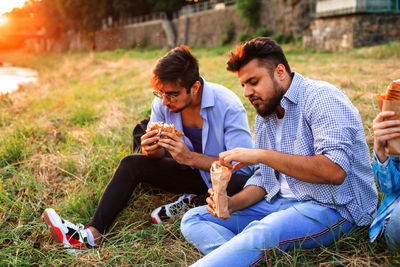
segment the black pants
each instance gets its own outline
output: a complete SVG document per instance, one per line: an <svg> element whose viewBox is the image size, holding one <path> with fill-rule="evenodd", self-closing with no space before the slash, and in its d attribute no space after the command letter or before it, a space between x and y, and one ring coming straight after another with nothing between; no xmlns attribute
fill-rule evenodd
<svg viewBox="0 0 400 267"><path fill-rule="evenodd" d="M133 154L122 159L113 176L106 188L104 192L94 215L88 225L95 227L102 235L108 227L130 199L135 188L140 182L150 185L152 187L162 189L172 193L189 193L198 195L194 202L196 206L206 204L205 200L208 194L208 189L201 176L199 170L178 164L175 160L169 157L165 157L161 159L154 159L138 154ZM230 197L241 190L249 177L244 175L233 174L227 188L227 192Z"/></svg>

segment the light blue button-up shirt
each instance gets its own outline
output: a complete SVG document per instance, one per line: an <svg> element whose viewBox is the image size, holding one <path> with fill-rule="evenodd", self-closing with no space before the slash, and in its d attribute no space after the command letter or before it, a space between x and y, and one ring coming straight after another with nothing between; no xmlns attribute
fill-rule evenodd
<svg viewBox="0 0 400 267"><path fill-rule="evenodd" d="M312 201L318 204L337 210L341 216L358 225L364 225L370 223L375 214L378 196L376 187L374 182L369 153L359 112L341 90L325 82L307 79L295 72L291 85L279 104L285 109L282 132L281 147L280 152L290 154L307 156L324 155L343 169L347 175L342 185L318 184L308 183L285 175L288 185L298 201ZM277 117L275 113L265 118L257 115L255 123L255 147L261 149L276 150L275 133L277 122ZM267 193L265 198L269 203L279 194L280 188L279 181L276 177L273 169L263 164L257 164L254 175L247 181L246 186L251 185L259 186L265 189Z"/></svg>
<svg viewBox="0 0 400 267"><path fill-rule="evenodd" d="M246 112L239 98L230 90L220 85L204 81L203 88L200 114L203 118L202 137L202 152L206 155L218 157L219 153L239 147L248 148L253 148L253 143L251 134L249 128ZM153 122L161 121L170 124L174 124L177 130L183 131L181 113L176 113L172 112L166 107L162 105L162 98L154 98L152 105L152 111L149 125ZM211 187L210 173L202 170L199 170L204 181L209 188ZM252 171L251 167L243 167L235 173L251 176ZM194 151L192 143L185 135L183 138L185 143L191 151Z"/></svg>

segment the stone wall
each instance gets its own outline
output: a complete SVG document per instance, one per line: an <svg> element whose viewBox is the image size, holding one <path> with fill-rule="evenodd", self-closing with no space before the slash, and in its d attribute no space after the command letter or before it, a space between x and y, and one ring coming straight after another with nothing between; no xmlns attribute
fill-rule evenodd
<svg viewBox="0 0 400 267"><path fill-rule="evenodd" d="M117 27L104 29L95 33L95 48L98 50L112 50L120 48L130 48L141 45L148 45L167 46L167 39L160 20L153 20L155 21L146 22L138 24L134 24L121 27Z"/></svg>
<svg viewBox="0 0 400 267"><path fill-rule="evenodd" d="M295 36L300 35L308 28L311 20L310 13L310 0L269 0L263 2L261 10L261 20L260 22L262 26L271 29L275 32L281 32L287 35Z"/></svg>
<svg viewBox="0 0 400 267"><path fill-rule="evenodd" d="M221 40L226 30L226 23L233 23L235 26L235 39L239 33L247 30L246 23L239 18L234 6L229 6L222 9L205 11L183 16L173 20L173 22L177 35L176 44L187 44L191 46L217 46L221 44ZM95 46L97 50L110 50L118 48L127 48L136 46L145 40L147 45L160 46L164 47L168 46L167 38L161 20L154 20L154 21L106 29L97 32L95 36ZM309 0L264 0L262 4L261 13L261 26L272 29L275 32L281 32L292 36L300 35L309 25Z"/></svg>
<svg viewBox="0 0 400 267"><path fill-rule="evenodd" d="M191 46L217 46L221 44L221 40L225 30L225 23L233 23L235 26L235 34L237 34L245 29L242 22L239 19L233 6L231 6L218 10L210 10L180 17L179 19L173 20L178 33L177 44L187 44Z"/></svg>
<svg viewBox="0 0 400 267"><path fill-rule="evenodd" d="M303 46L307 48L324 49L334 51L339 51L346 50L358 47L373 45L400 40L400 13L390 13L372 14L366 13L364 14L357 14L320 18L316 19L310 23L310 27L303 35Z"/></svg>

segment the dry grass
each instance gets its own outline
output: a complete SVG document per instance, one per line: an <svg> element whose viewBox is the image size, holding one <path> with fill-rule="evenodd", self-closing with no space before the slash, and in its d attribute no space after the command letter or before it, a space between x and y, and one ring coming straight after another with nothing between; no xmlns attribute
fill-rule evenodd
<svg viewBox="0 0 400 267"><path fill-rule="evenodd" d="M177 196L151 190L143 186L137 187L129 204L109 230L99 249L84 251L78 256L71 255L53 244L40 217L45 208L52 207L70 221L86 223L93 213L103 191L120 159L131 153L131 132L135 124L149 114L152 97L149 81L152 66L165 50L119 50L111 52L54 54L37 55L14 53L0 54L0 59L17 65L35 68L40 72L40 84L22 88L18 92L0 97L0 265L71 265L94 266L100 265L187 266L203 256L185 241L179 231L179 219L172 220L163 227L156 227L151 223L149 213L157 206L175 200ZM376 93L383 92L390 81L400 77L398 62L400 55L390 51L399 49L400 45L391 45L357 50L337 54L304 50L292 46L285 47L293 70L313 79L325 80L343 89L359 110L363 121L368 145L372 149L372 119L377 115ZM367 228L361 228L330 247L312 250L296 250L269 256L264 265L289 266L301 265L316 266L394 266L400 264L400 253L389 251L382 239L373 244L368 243ZM241 88L235 75L225 71L226 53L231 47L199 48L193 50L199 58L202 74L207 80L225 85L239 95L247 110L250 123L254 123L255 111L242 95Z"/></svg>

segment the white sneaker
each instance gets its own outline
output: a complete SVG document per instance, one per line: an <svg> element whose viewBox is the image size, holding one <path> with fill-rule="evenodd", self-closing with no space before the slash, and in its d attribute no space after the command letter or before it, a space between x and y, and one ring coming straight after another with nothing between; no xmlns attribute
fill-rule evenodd
<svg viewBox="0 0 400 267"><path fill-rule="evenodd" d="M172 217L181 216L192 207L191 203L191 199L197 195L189 194L185 194L181 196L174 202L169 204L163 205L155 209L151 214L152 219L155 224L160 225L166 220Z"/></svg>

